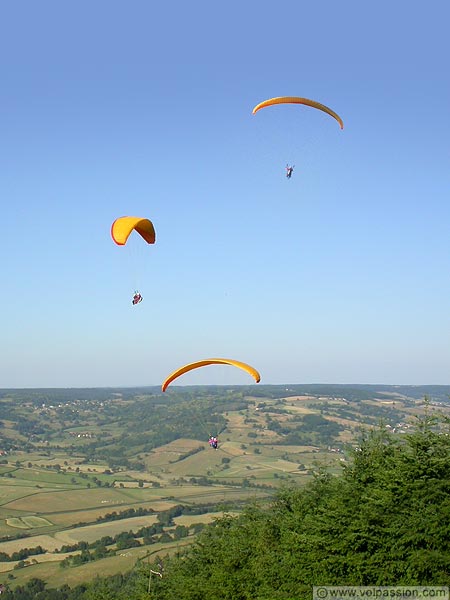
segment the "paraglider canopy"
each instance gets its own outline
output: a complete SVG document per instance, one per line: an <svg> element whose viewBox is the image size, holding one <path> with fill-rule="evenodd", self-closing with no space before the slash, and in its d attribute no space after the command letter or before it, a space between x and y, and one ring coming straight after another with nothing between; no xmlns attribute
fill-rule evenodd
<svg viewBox="0 0 450 600"><path fill-rule="evenodd" d="M168 376L162 385L162 391L165 392L170 383L180 376L194 369L209 365L224 364L234 366L243 370L250 374L254 379L256 383L260 383L260 375L258 371L249 365L245 363L231 359L221 358L210 358L191 363L188 364L178 369Z"/></svg>
<svg viewBox="0 0 450 600"><path fill-rule="evenodd" d="M111 227L111 235L114 242L118 245L125 245L129 237L133 230L136 230L149 245L155 243L156 237L154 227L151 221L145 218L139 217L125 216L119 218L114 221Z"/></svg>
<svg viewBox="0 0 450 600"><path fill-rule="evenodd" d="M266 100L260 103L254 107L252 113L256 114L260 109L274 105L283 104L301 104L309 106L320 110L328 114L338 121L341 129L343 129L344 125L342 120L340 116L331 109L324 105L316 101L305 98L299 97L286 96L284 97L277 97Z"/></svg>

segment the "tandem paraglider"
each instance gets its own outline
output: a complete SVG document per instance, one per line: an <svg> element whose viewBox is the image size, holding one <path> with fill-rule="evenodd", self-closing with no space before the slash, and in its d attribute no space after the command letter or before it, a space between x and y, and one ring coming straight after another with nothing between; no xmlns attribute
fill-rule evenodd
<svg viewBox="0 0 450 600"><path fill-rule="evenodd" d="M119 246L125 246L132 232L136 231L147 244L154 244L156 240L156 236L154 227L151 221L147 218L130 216L124 216L115 220L111 227L111 236L114 242ZM139 291L135 290L132 299L132 305L135 306L141 303L143 299L143 297Z"/></svg>

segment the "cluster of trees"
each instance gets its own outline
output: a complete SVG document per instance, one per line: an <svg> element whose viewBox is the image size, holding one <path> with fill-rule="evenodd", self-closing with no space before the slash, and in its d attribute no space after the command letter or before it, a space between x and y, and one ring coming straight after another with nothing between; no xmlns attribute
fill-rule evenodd
<svg viewBox="0 0 450 600"><path fill-rule="evenodd" d="M218 484L222 486L228 486L234 488L238 485L245 488L253 488L268 491L270 494L274 492L274 486L267 484L259 483L251 481L247 478L242 479L238 478L234 481L232 480L220 479L216 479L209 477L203 476L198 477L192 477L188 479L191 484L195 484L203 486L210 486ZM236 502L236 506L240 505ZM250 476L251 479L255 476Z"/></svg>
<svg viewBox="0 0 450 600"><path fill-rule="evenodd" d="M20 532L19 532L15 534L11 534L4 536L0 536L0 543L7 541L10 541L16 539L23 539L31 536L29 535L31 534Z"/></svg>
<svg viewBox="0 0 450 600"><path fill-rule="evenodd" d="M335 442L338 437L340 432L344 430L343 426L336 422L325 418L319 414L309 414L291 418L283 423L273 419L270 415L266 416L266 427L284 438L277 443L282 445L329 445Z"/></svg>
<svg viewBox="0 0 450 600"><path fill-rule="evenodd" d="M99 545L92 552L88 550L84 549L78 554L69 556L59 563L60 568L66 568L70 566L79 566L83 564L104 558L110 555L115 555L115 551L107 548L108 547Z"/></svg>
<svg viewBox="0 0 450 600"><path fill-rule="evenodd" d="M67 557L60 563L60 567L77 566L84 563L99 559L111 554L115 554L115 550L122 550L143 545L150 545L158 542L163 543L171 542L188 536L191 530L195 534L201 531L205 526L203 523L194 524L189 527L181 525L174 526L173 520L174 513L170 514L168 510L164 512L161 517L160 522L147 526L141 528L135 532L132 531L122 532L114 536L105 536L91 543L84 541L68 545L64 545L56 552L65 553L80 551L79 554ZM175 527L170 533L165 529L169 526ZM32 554L31 553L20 558L24 558ZM114 550L110 547L115 545Z"/></svg>
<svg viewBox="0 0 450 600"><path fill-rule="evenodd" d="M185 459L198 453L205 450L204 446L200 446L198 447L193 449L187 452L180 455L179 457L172 461L172 463L179 462L185 460Z"/></svg>
<svg viewBox="0 0 450 600"><path fill-rule="evenodd" d="M154 509L150 508L139 507L137 508L130 508L119 512L115 511L111 513L106 513L105 515L101 515L96 518L96 522L106 522L124 519L135 517L144 516L155 513Z"/></svg>
<svg viewBox="0 0 450 600"><path fill-rule="evenodd" d="M338 406L325 403L315 404L315 408L325 414L351 420L357 420L363 418L364 423L369 424L377 424L381 420L392 425L407 418L406 413L393 407L392 405L384 405L364 403L358 403L357 407L347 406Z"/></svg>
<svg viewBox="0 0 450 600"><path fill-rule="evenodd" d="M142 507L136 509L132 508L122 511L118 512L114 511L97 517L95 521L99 523L125 519L140 516L144 516L149 514L153 514L155 511L151 508L146 509ZM85 521L81 521L76 523L71 526L77 528L86 526L91 523Z"/></svg>
<svg viewBox="0 0 450 600"><path fill-rule="evenodd" d="M165 531L163 525L159 524L155 524L151 526L144 527L135 533L131 531L121 533L114 536L106 536L90 544L86 542L81 542L68 546L63 546L59 551L63 553L80 550L79 554L69 556L60 562L60 567L76 566L104 558L110 555L115 555L117 551L128 549L145 545L150 545L156 543L167 543L189 536L189 528L185 526L181 525L176 526L172 534ZM204 524L198 524L193 526L193 530L196 534L204 528ZM138 538L143 538L141 542ZM115 545L114 549L110 546Z"/></svg>
<svg viewBox="0 0 450 600"><path fill-rule="evenodd" d="M159 599L201 600L208 597L208 590L213 589L222 600L259 598L264 599L310 598L312 585L448 585L450 581L450 537L448 533L448 517L450 510L450 427L445 419L438 425L432 418L425 418L414 433L401 439L388 434L384 429L366 436L354 454L352 464L344 467L342 476L336 478L319 472L314 481L304 489L293 488L281 490L271 509L250 508L241 517L221 519L215 526L204 531L182 559L168 561L166 565L166 577L154 583Z"/></svg>
<svg viewBox="0 0 450 600"><path fill-rule="evenodd" d="M39 545L32 548L24 548L18 551L14 552L10 555L4 552L0 552L0 562L8 562L24 560L30 556L41 554L48 552Z"/></svg>

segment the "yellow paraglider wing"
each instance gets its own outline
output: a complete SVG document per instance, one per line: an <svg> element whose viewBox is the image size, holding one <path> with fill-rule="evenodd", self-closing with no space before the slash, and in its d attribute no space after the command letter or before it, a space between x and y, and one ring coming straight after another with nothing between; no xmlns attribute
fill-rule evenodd
<svg viewBox="0 0 450 600"><path fill-rule="evenodd" d="M118 245L125 245L132 231L136 230L149 245L155 243L156 235L152 222L145 218L139 217L125 216L119 218L114 221L111 227L111 235L114 242Z"/></svg>
<svg viewBox="0 0 450 600"><path fill-rule="evenodd" d="M306 98L296 97L278 97L266 100L262 102L255 106L252 112L254 114L261 109L270 106L280 104L301 104L305 105L321 110L336 119L339 124L341 129L343 129L344 125L342 120L340 116L332 110L326 106L320 103Z"/></svg>
<svg viewBox="0 0 450 600"><path fill-rule="evenodd" d="M258 371L249 365L245 363L231 359L221 358L210 358L188 364L178 369L168 376L162 385L162 391L164 392L171 382L180 376L194 369L209 365L224 364L234 366L243 370L250 374L254 379L256 383L260 383L260 375Z"/></svg>

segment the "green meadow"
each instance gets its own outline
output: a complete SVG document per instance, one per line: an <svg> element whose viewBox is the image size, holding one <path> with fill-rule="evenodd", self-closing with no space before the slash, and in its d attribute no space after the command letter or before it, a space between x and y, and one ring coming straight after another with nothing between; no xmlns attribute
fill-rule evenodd
<svg viewBox="0 0 450 600"><path fill-rule="evenodd" d="M40 546L46 552L38 554L30 552L21 560L1 561L0 567L12 588L37 576L46 581L50 587L83 582L102 574L123 573L148 556L169 554L192 542L198 530L224 514L237 514L249 503L269 503L279 487L288 485L303 486L319 468L338 474L348 459L348 450L363 428L376 427L382 419L388 427L405 432L414 414L429 410L419 397L379 395L372 391L354 390L345 397L342 391L291 390L287 397L285 387L268 386L259 389L261 396L248 396L241 390L190 388L163 396L157 392L103 393L101 402L94 396L79 401L77 390L51 391L43 403L38 392L23 390L0 398L0 407L9 413L0 430L0 448L3 452L0 468L0 551L8 555ZM219 448L213 451L207 443L210 432L219 436ZM83 542L89 561L84 564L76 563ZM95 545L104 543L103 556L95 552ZM59 553L64 546L74 547L72 551Z"/></svg>

